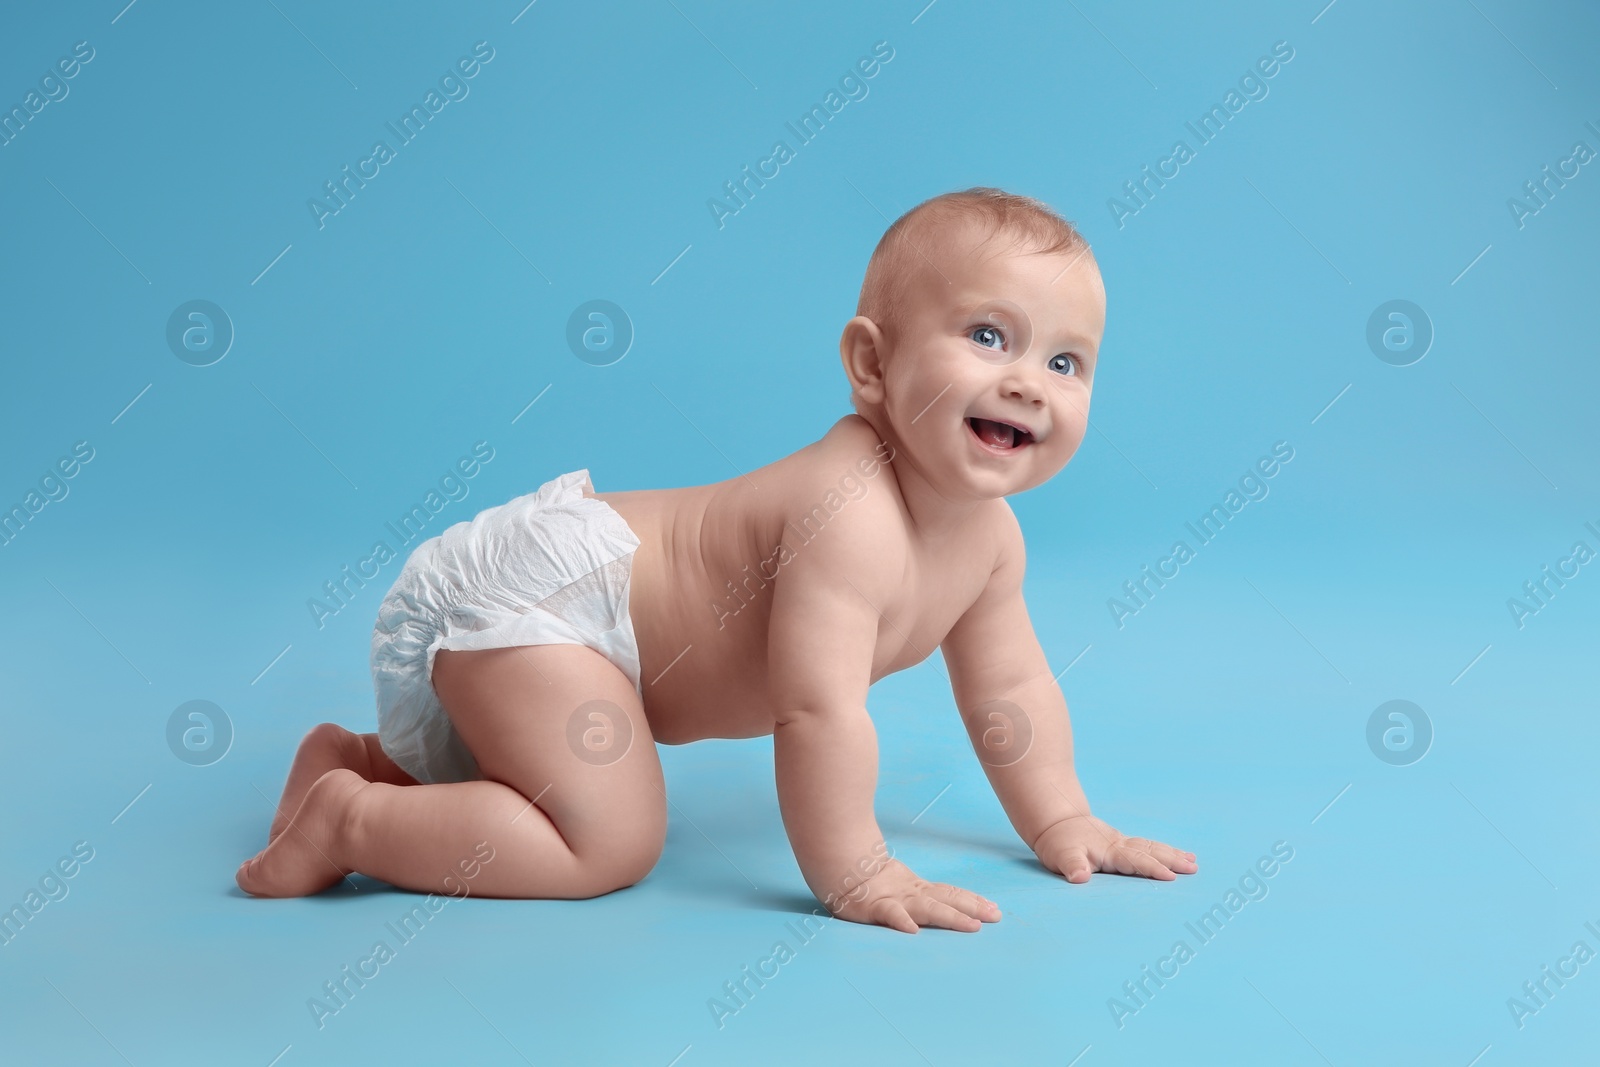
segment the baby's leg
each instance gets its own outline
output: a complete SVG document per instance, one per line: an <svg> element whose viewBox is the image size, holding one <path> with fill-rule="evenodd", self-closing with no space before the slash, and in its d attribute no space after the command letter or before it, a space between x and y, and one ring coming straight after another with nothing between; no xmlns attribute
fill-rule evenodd
<svg viewBox="0 0 1600 1067"><path fill-rule="evenodd" d="M667 811L660 764L639 699L628 679L598 653L580 645L549 645L471 652L438 652L433 675L434 688L485 777L485 781L404 787L383 783L363 783L352 770L332 769L314 783L288 831L239 871L240 886L258 895L301 895L325 888L354 870L415 891L447 892L444 879L477 854L482 841L495 850L467 885L473 894L503 897L583 898L598 895L637 882L653 867L664 841ZM599 699L613 706L583 709L579 727L604 742L608 724L588 717L593 710L627 719L609 726L613 739L631 731L631 742L620 757L582 745L569 747L569 721L583 704Z"/></svg>
<svg viewBox="0 0 1600 1067"><path fill-rule="evenodd" d="M416 781L392 761L382 749L376 734L357 734L332 723L321 723L308 731L298 748L269 832L269 844L287 827L313 784L330 769L347 768L368 781L404 785L416 785Z"/></svg>

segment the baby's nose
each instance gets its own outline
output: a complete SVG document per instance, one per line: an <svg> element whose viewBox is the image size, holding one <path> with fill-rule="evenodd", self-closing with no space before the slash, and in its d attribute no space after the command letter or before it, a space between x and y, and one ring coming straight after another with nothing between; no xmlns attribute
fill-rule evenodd
<svg viewBox="0 0 1600 1067"><path fill-rule="evenodd" d="M1043 406L1046 399L1045 392L1041 384L1032 380L1029 376L1012 373L1002 383L1001 392L1005 397L1018 399L1036 406Z"/></svg>

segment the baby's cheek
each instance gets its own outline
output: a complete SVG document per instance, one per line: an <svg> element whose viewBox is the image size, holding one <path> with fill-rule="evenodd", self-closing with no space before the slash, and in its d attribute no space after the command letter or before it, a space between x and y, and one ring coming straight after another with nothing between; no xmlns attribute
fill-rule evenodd
<svg viewBox="0 0 1600 1067"><path fill-rule="evenodd" d="M1061 451L1061 459L1063 463L1070 460L1080 446L1087 432L1087 420L1072 411L1063 424L1059 424L1057 437Z"/></svg>

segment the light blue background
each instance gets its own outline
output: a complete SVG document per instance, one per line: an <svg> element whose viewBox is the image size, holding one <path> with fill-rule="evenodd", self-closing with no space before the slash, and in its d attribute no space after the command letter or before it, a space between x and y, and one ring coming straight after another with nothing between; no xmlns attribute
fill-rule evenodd
<svg viewBox="0 0 1600 1067"><path fill-rule="evenodd" d="M1600 125L1599 14L1578 3L1027 4L614 4L334 5L99 2L13 8L0 33L0 104L9 109L80 39L97 55L0 155L0 502L9 508L80 439L96 456L0 555L5 758L0 903L9 906L80 839L96 855L0 954L0 1026L7 1062L296 1064L348 1062L619 1063L1047 1063L1498 1064L1554 1062L1595 1046L1600 964L1589 964L1519 1031L1505 1002L1597 925L1597 574L1587 567L1519 631L1505 602L1600 523L1594 310L1600 167L1589 165L1519 230L1505 202ZM877 811L896 853L920 873L990 895L1007 915L975 936L829 925L720 1031L705 1004L811 906L777 817L769 739L662 749L674 806L665 858L639 887L595 901L454 903L319 1032L305 1003L417 900L368 881L301 902L245 899L232 873L261 843L296 740L319 720L372 729L367 636L390 567L319 631L305 603L481 439L496 455L429 532L582 466L603 490L721 481L807 444L848 410L835 347L871 249L889 220L928 196L981 183L1041 197L1078 221L1103 266L1110 308L1089 438L1062 477L1013 501L1030 543L1027 595L1044 648L1064 676L1088 795L1112 824L1197 851L1202 873L1173 885L1104 876L1074 887L1042 870L1010 829L967 744L938 661L880 683L870 699L883 753ZM1105 604L1278 440L1296 450L1271 487L1120 631ZM882 39L896 51L869 87L720 231L705 203ZM1296 52L1255 101L1120 230L1105 205L1280 40ZM306 204L481 39L496 58L320 231ZM1121 1030L1106 1005L1279 840L1295 858ZM225 360L200 369L177 360L163 339L170 312L197 297L226 308L238 335ZM621 363L593 368L565 347L568 313L594 297L623 305L638 335ZM191 698L217 701L237 730L225 759L197 769L167 750L167 716ZM1367 349L1368 314L1396 297L1421 304L1437 332L1426 359L1397 369ZM1393 697L1418 702L1437 734L1422 762L1394 768L1366 748L1367 716Z"/></svg>

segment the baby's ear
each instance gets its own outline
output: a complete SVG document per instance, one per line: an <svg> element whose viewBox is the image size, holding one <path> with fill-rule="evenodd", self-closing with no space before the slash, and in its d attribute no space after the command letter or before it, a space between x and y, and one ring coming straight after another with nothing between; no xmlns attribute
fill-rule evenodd
<svg viewBox="0 0 1600 1067"><path fill-rule="evenodd" d="M874 321L858 314L845 324L840 341L841 361L852 388L852 393L866 403L879 404L884 400L884 379L885 339L882 331Z"/></svg>

